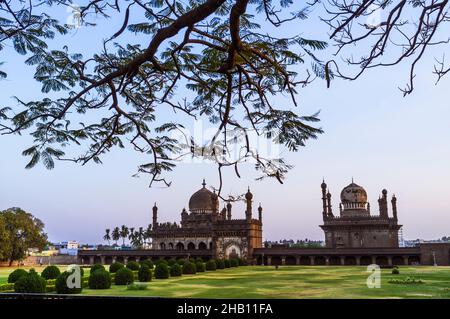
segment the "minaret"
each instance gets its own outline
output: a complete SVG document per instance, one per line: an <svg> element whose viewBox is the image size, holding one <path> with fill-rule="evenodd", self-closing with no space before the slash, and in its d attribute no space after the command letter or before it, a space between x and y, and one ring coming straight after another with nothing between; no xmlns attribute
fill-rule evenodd
<svg viewBox="0 0 450 319"><path fill-rule="evenodd" d="M228 201L226 208L227 206L227 219L230 220L231 220L232 216L231 212L232 208L232 205L230 201Z"/></svg>
<svg viewBox="0 0 450 319"><path fill-rule="evenodd" d="M394 220L398 220L397 217L397 199L395 195L395 193L392 197L391 202L392 206L393 216Z"/></svg>
<svg viewBox="0 0 450 319"><path fill-rule="evenodd" d="M218 213L217 209L218 197L214 189L214 193L211 195L212 207L213 211L212 212L212 218L214 222L217 220Z"/></svg>
<svg viewBox="0 0 450 319"><path fill-rule="evenodd" d="M382 191L382 196L379 200L380 206L380 217L387 219L388 218L388 214L387 197L387 191L388 190L384 189Z"/></svg>
<svg viewBox="0 0 450 319"><path fill-rule="evenodd" d="M327 195L327 203L328 213L328 217L331 218L333 217L331 201L331 194L328 190L326 197Z"/></svg>
<svg viewBox="0 0 450 319"><path fill-rule="evenodd" d="M152 210L153 210L153 229L156 229L158 227L157 216L158 207L156 205L156 201L155 203Z"/></svg>
<svg viewBox="0 0 450 319"><path fill-rule="evenodd" d="M226 216L227 210L225 206L224 206L222 210L221 211L221 220L226 220Z"/></svg>
<svg viewBox="0 0 450 319"><path fill-rule="evenodd" d="M249 187L248 190L245 196L246 200L246 218L247 222L250 222L252 218L252 202L253 194L251 193Z"/></svg>
<svg viewBox="0 0 450 319"><path fill-rule="evenodd" d="M263 210L260 202L258 209L258 217L260 222L262 223L262 212Z"/></svg>
<svg viewBox="0 0 450 319"><path fill-rule="evenodd" d="M323 220L325 221L327 218L327 200L326 193L327 185L323 179L323 181L321 185L322 193L323 211Z"/></svg>

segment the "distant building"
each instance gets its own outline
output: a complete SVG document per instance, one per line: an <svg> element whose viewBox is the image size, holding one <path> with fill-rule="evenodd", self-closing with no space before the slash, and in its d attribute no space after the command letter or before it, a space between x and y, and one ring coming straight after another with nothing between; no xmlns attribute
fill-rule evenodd
<svg viewBox="0 0 450 319"><path fill-rule="evenodd" d="M58 254L61 255L67 255L76 256L78 252L80 245L77 241L65 241L52 245L58 250Z"/></svg>
<svg viewBox="0 0 450 319"><path fill-rule="evenodd" d="M339 215L335 215L332 210L331 199L331 194L327 189L327 185L324 180L321 186L322 190L323 224L319 226L324 230L326 245L327 248L366 248L370 247L383 248L394 248L399 247L399 231L402 226L398 224L397 213L397 200L394 194L391 200L393 217L389 217L388 210L387 189L382 189L382 196L378 199L379 209L379 215L371 215L370 206L367 200L367 194L364 188L352 182L341 191L341 202L339 206Z"/></svg>
<svg viewBox="0 0 450 319"><path fill-rule="evenodd" d="M219 213L219 199L216 193L207 189L205 181L203 181L202 187L192 195L189 201L189 212L183 209L181 215L181 224L171 223L158 223L158 210L155 203L153 210L153 228L151 234L153 250L210 250L215 258L223 258L238 257L246 259L252 256L253 249L262 247L262 207L258 206L258 219L252 218L253 202L253 195L249 189L245 196L246 208L244 219L232 219L232 204L228 201Z"/></svg>

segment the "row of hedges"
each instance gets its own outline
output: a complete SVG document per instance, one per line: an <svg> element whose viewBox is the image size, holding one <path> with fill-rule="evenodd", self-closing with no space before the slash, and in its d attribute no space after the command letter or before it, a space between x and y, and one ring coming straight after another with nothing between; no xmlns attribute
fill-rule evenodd
<svg viewBox="0 0 450 319"><path fill-rule="evenodd" d="M106 289L110 288L112 283L116 285L131 285L136 279L140 282L146 282L151 281L153 276L158 279L163 279L180 276L183 274L196 274L197 272L214 271L217 269L221 269L239 266L241 262L237 259L223 260L210 260L205 263L199 258L194 262L181 259L178 260L172 259L168 261L161 259L154 263L150 260L146 260L140 263L134 262L129 262L126 266L120 263L113 263L108 272L103 265L98 264L94 265L90 268L90 277L84 277L84 271L80 267L81 277L81 287L75 286L75 279L70 277L74 271L66 271L61 273L58 267L54 266L49 266L44 269L40 276L33 268L28 272L23 269L16 269L8 276L8 284L0 285L0 292L13 291L23 293L33 293L56 292L62 294L67 294L80 293L85 286L91 289ZM154 267L154 273L151 271Z"/></svg>

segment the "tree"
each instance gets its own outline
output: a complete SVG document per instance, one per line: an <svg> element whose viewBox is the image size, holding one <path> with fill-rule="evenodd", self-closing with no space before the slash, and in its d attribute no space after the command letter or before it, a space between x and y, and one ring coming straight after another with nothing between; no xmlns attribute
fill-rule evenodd
<svg viewBox="0 0 450 319"><path fill-rule="evenodd" d="M115 227L112 232L112 239L114 240L116 247L117 245L117 243L121 236L120 234L120 230L119 227Z"/></svg>
<svg viewBox="0 0 450 319"><path fill-rule="evenodd" d="M297 151L307 140L316 138L323 130L313 126L319 120L316 114L304 116L292 110L297 104L297 91L316 77L324 77L324 65L313 53L326 48L326 42L303 38L299 35L287 38L272 36L255 20L255 15L265 16L279 25L307 17L307 9L298 9L291 13L287 11L288 19L278 20L276 7L286 10L293 2L282 0L277 7L270 1L227 0L159 1L123 1L91 0L77 12L83 26L91 25L88 18L94 14L96 18L123 17L123 25L117 32L104 41L103 50L86 57L70 50L69 45L60 50L50 50L43 46L33 46L25 63L35 66L35 79L40 82L44 93L55 92L55 98L46 95L45 99L25 102L17 98L21 109L2 108L1 113L4 123L0 128L2 134L17 134L29 130L36 142L22 153L30 158L27 168L33 167L40 161L49 169L54 168L54 160L67 160L82 164L92 161L100 164L102 155L115 147L123 147L127 138L136 151L149 155L150 161L139 166L137 174L150 174L150 184L161 182L169 186L164 174L171 171L179 159L186 156L199 157L217 163L220 176L224 167L231 167L239 177L238 166L243 162L253 160L261 178L272 177L281 182L291 166L282 159L260 154L249 138L249 131L287 147L291 151ZM208 141L195 141L188 136L176 139L170 135L175 132L183 133L183 116L190 118L206 118L218 129ZM69 156L62 149L62 145L89 145L79 155ZM156 112L168 108L176 112L178 116L158 123ZM312 70L305 70L299 78L297 65L306 60L313 64ZM90 118L89 122L71 121L73 112ZM43 1L50 6L70 5L71 1ZM49 28L67 34L67 28L60 28L56 21ZM14 12L10 12L9 23L20 29L21 23L15 23ZM190 92L179 94L180 87ZM273 99L284 94L288 99ZM146 38L144 44L139 40L142 36ZM220 179L218 194L223 186ZM231 151L237 149L237 156ZM18 53L26 53L18 48Z"/></svg>
<svg viewBox="0 0 450 319"><path fill-rule="evenodd" d="M44 231L44 225L41 220L26 212L19 208L10 208L0 212L0 236L4 236L7 240L2 242L0 246L0 255L2 259L9 261L10 267L14 261L22 260L26 255L27 250L30 248L44 249L47 244L47 235ZM2 234L2 229L7 232Z"/></svg>
<svg viewBox="0 0 450 319"><path fill-rule="evenodd" d="M124 225L122 225L120 231L120 236L122 239L122 245L125 246L125 241L128 237L129 233L129 228Z"/></svg>
<svg viewBox="0 0 450 319"><path fill-rule="evenodd" d="M415 68L428 48L447 44L449 40L445 27L449 21L447 0L357 0L353 1L331 0L324 3L325 11L320 0L308 2L285 0L194 0L190 1L134 0L115 1L92 0L75 12L82 26L95 28L89 17L122 19L123 23L119 30L103 41L102 51L89 53L86 57L70 50L70 42L60 50L49 50L47 44L55 33L70 34L70 29L50 18L42 6L68 6L71 0L41 1L34 5L27 2L6 0L0 4L7 17L1 21L0 48L10 46L20 54L28 54L27 64L35 67L35 79L40 82L44 93L54 92L41 100L24 101L18 97L19 108L0 108L0 134L19 134L29 130L35 142L22 154L31 158L26 168L34 167L40 161L49 169L54 168L54 160L67 160L83 164L91 161L101 163L102 155L116 147L124 147L127 139L136 151L150 156L150 161L139 166L137 174L150 173L150 185L158 181L170 186L164 175L173 169L179 159L187 156L198 157L217 163L219 176L218 195L222 188L221 172L225 168L232 168L239 177L239 164L252 160L261 178L272 177L281 182L291 166L282 159L261 154L249 138L250 130L291 150L298 151L308 140L317 138L324 131L316 125L319 115L304 116L292 109L298 105L298 90L316 78L326 79L328 87L334 77L355 80L370 68L394 65L409 59L411 67L408 82L403 90L404 94L410 94L414 88ZM300 34L287 37L279 36L275 29L284 25L298 27L298 20L306 20L312 8L319 12L321 20L330 25L330 41L338 45L333 60L320 58L317 53L327 48L326 41L304 38ZM175 138L170 134L183 131L182 118L207 118L218 129L209 140L199 142L189 138ZM439 58L434 70L438 81L450 71L444 59ZM88 146L74 155L66 155L62 148L67 145ZM157 111L167 109L178 112L170 121L159 118ZM356 44L369 49L358 58L353 57L353 48ZM78 116L85 117L86 121L71 120ZM233 156L232 147L240 151L238 156ZM371 19L379 13L380 19Z"/></svg>
<svg viewBox="0 0 450 319"><path fill-rule="evenodd" d="M108 245L109 247L111 238L110 233L110 229L106 229L105 231L105 235L103 237L104 240L108 242Z"/></svg>

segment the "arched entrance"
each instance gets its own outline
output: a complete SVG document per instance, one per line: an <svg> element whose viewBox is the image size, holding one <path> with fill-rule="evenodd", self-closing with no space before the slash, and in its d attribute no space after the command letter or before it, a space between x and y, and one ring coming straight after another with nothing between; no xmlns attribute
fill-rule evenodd
<svg viewBox="0 0 450 319"><path fill-rule="evenodd" d="M202 242L200 242L198 246L198 249L201 250L207 250L207 246L206 243Z"/></svg>
<svg viewBox="0 0 450 319"><path fill-rule="evenodd" d="M409 256L408 259L408 265L419 265L420 263L420 257L418 256Z"/></svg>
<svg viewBox="0 0 450 319"><path fill-rule="evenodd" d="M329 259L329 264L332 265L341 265L340 257L338 256L331 256Z"/></svg>
<svg viewBox="0 0 450 319"><path fill-rule="evenodd" d="M396 264L397 266L404 265L404 260L402 256L394 256L392 259L392 263L395 267Z"/></svg>
<svg viewBox="0 0 450 319"><path fill-rule="evenodd" d="M315 265L326 265L326 261L325 257L321 256L316 256L315 259Z"/></svg>
<svg viewBox="0 0 450 319"><path fill-rule="evenodd" d="M180 242L176 244L176 249L179 250L184 250L184 244Z"/></svg>
<svg viewBox="0 0 450 319"><path fill-rule="evenodd" d="M347 265L356 265L356 258L352 256L346 256L344 260L344 264Z"/></svg>
<svg viewBox="0 0 450 319"><path fill-rule="evenodd" d="M273 256L271 259L271 264L274 265L281 265L281 257L277 256Z"/></svg>
<svg viewBox="0 0 450 319"><path fill-rule="evenodd" d="M112 260L113 260L112 256L106 256L105 259L105 263L106 265L110 265L112 264Z"/></svg>
<svg viewBox="0 0 450 319"><path fill-rule="evenodd" d="M388 264L388 258L385 256L377 256L376 259L376 264L380 266L387 266Z"/></svg>
<svg viewBox="0 0 450 319"><path fill-rule="evenodd" d="M293 256L287 256L285 259L285 264L288 265L296 265L296 258Z"/></svg>
<svg viewBox="0 0 450 319"><path fill-rule="evenodd" d="M161 244L160 242L160 248L161 250L165 250L166 248L166 244L162 242Z"/></svg>
<svg viewBox="0 0 450 319"><path fill-rule="evenodd" d="M309 256L301 256L300 259L300 265L311 265L311 261Z"/></svg>
<svg viewBox="0 0 450 319"><path fill-rule="evenodd" d="M94 256L94 264L101 264L102 262L101 261L101 257L99 256Z"/></svg>
<svg viewBox="0 0 450 319"><path fill-rule="evenodd" d="M372 264L372 260L370 256L362 256L360 259L360 265L366 266Z"/></svg>
<svg viewBox="0 0 450 319"><path fill-rule="evenodd" d="M187 249L190 250L195 250L195 244L191 242L189 242L187 246Z"/></svg>

